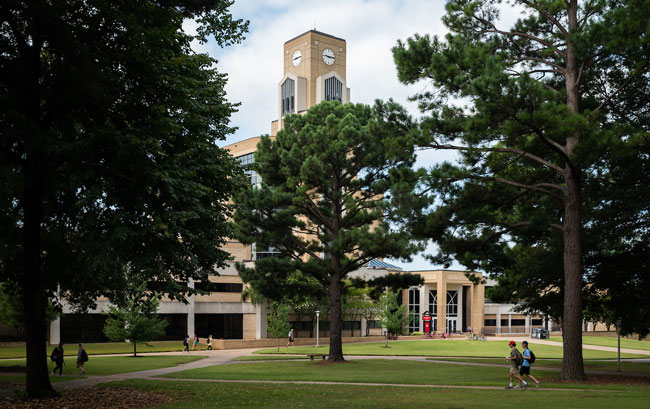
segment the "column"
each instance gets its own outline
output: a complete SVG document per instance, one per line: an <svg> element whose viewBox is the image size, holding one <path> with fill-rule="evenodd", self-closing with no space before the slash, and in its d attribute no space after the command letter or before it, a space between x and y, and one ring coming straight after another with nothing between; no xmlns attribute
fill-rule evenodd
<svg viewBox="0 0 650 409"><path fill-rule="evenodd" d="M195 332L195 323L194 306L194 302L195 296L193 295L189 297L187 308L187 331L189 336L192 337ZM190 278L187 285L191 288L194 288L194 281Z"/></svg>
<svg viewBox="0 0 650 409"><path fill-rule="evenodd" d="M60 341L61 343L60 330L60 326L61 320L60 316L57 316L57 317L54 321L50 322L50 326L49 331L50 331L49 338L50 345L57 345Z"/></svg>
<svg viewBox="0 0 650 409"><path fill-rule="evenodd" d="M364 317L362 317L361 320L361 336L364 337L366 336L367 328L367 319Z"/></svg>
<svg viewBox="0 0 650 409"><path fill-rule="evenodd" d="M531 317L528 315L526 315L525 320L525 333L530 334L531 332Z"/></svg>
<svg viewBox="0 0 650 409"><path fill-rule="evenodd" d="M427 286L423 284L420 288L420 306L419 327L421 332L425 331L424 330L424 324L422 318L424 312L429 310L428 309L428 293Z"/></svg>
<svg viewBox="0 0 650 409"><path fill-rule="evenodd" d="M255 306L256 312L256 339L267 339L267 308L266 301L262 303Z"/></svg>
<svg viewBox="0 0 650 409"><path fill-rule="evenodd" d="M509 334L512 334L511 323L511 315L513 314L509 313L508 316L508 330Z"/></svg>
<svg viewBox="0 0 650 409"><path fill-rule="evenodd" d="M446 320L447 288L446 281L442 277L438 280L437 287L437 326L439 332L446 332Z"/></svg>
<svg viewBox="0 0 650 409"><path fill-rule="evenodd" d="M501 328L501 313L499 312L497 312L496 317L496 332L497 334L501 334L502 333Z"/></svg>

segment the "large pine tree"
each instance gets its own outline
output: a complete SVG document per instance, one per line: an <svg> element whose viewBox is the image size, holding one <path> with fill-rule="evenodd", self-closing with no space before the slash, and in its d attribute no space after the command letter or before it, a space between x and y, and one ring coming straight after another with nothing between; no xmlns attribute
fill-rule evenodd
<svg viewBox="0 0 650 409"><path fill-rule="evenodd" d="M393 49L400 80L407 84L426 79L433 87L415 96L426 115L421 124L423 147L459 151L459 163L436 166L423 179L423 192L433 192L412 224L414 235L434 238L441 248L437 261L449 261L451 255L471 269L482 269L496 276L509 278L511 300L526 299L530 289L526 280L538 283L547 303L560 300L559 309L548 308L543 312L558 313L562 319L564 351L561 379L584 379L581 339L584 244L582 231L585 225L584 206L599 200L585 195L585 180L602 176L596 165L605 152L639 140L639 135L647 132L647 121L639 120L648 114L649 45L648 26L650 7L649 1L569 0L563 1L541 0L450 0L443 21L450 31L444 39L416 35ZM511 28L503 27L498 14L511 4L522 15Z"/></svg>

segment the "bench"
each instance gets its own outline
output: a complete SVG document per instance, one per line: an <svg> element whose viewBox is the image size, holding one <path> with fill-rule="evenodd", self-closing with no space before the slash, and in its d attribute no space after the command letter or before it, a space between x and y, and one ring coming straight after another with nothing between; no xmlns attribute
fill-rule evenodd
<svg viewBox="0 0 650 409"><path fill-rule="evenodd" d="M306 354L313 362L314 358L314 357L318 357L320 356L324 361L328 356L328 354Z"/></svg>

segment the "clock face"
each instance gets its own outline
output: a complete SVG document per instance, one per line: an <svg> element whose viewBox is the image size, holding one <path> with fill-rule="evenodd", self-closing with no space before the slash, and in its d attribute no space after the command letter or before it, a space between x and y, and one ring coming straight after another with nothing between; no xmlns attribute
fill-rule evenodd
<svg viewBox="0 0 650 409"><path fill-rule="evenodd" d="M292 60L292 62L293 66L297 67L301 62L302 56L302 54L300 50L296 50L293 55Z"/></svg>
<svg viewBox="0 0 650 409"><path fill-rule="evenodd" d="M328 48L324 50L322 54L323 61L328 65L332 65L334 63L335 59L334 52L330 49Z"/></svg>

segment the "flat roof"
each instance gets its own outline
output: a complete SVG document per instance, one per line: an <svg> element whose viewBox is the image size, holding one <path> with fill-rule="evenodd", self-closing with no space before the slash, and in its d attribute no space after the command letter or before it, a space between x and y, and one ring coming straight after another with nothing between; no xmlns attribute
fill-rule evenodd
<svg viewBox="0 0 650 409"><path fill-rule="evenodd" d="M308 33L315 33L324 36L328 37L345 42L346 40L326 33L320 32L314 29L313 30L309 30L289 40L285 41L284 45Z"/></svg>

